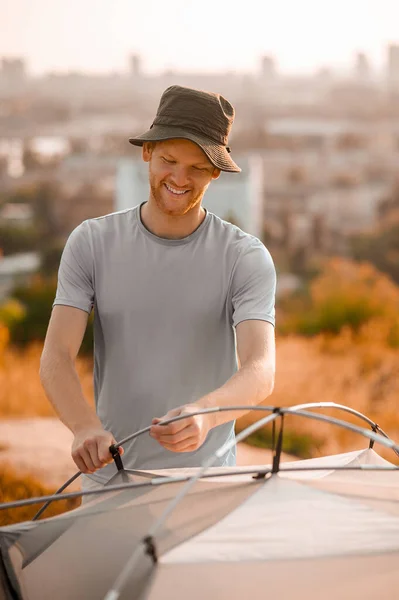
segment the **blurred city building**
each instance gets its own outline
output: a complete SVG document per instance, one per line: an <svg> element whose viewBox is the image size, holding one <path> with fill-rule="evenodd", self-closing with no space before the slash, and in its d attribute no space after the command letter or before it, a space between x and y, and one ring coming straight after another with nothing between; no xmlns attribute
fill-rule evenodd
<svg viewBox="0 0 399 600"><path fill-rule="evenodd" d="M21 200L14 203L12 196L43 181L53 181L58 187L51 197L51 209L58 236L65 237L82 220L136 205L148 198L147 166L139 159L139 152L128 143L128 138L146 130L152 121L162 92L170 85L178 84L220 92L232 101L236 109L236 119L229 141L234 156L243 169L241 174L223 175L211 185L204 198L204 204L209 210L264 240L267 246L298 257L347 252L349 236L373 228L378 218L379 207L398 177L399 151L399 44L392 43L386 50L386 71L371 67L368 56L362 51L356 53L351 71L339 73L327 65L312 75L294 76L281 73L273 56L261 55L257 72L185 73L166 70L158 75L149 75L143 68L140 54L130 54L124 72L95 75L75 72L51 73L38 77L30 77L23 58L3 59L0 65L0 192L5 201L0 213L0 223L21 226L30 220Z"/></svg>
<svg viewBox="0 0 399 600"><path fill-rule="evenodd" d="M26 70L26 65L24 59L17 57L19 58L2 58L0 65L0 96L7 95L14 95L23 91L26 86L28 80Z"/></svg>
<svg viewBox="0 0 399 600"><path fill-rule="evenodd" d="M270 56L265 55L261 57L261 77L265 80L269 80L273 78L277 75L276 68L276 63L274 58Z"/></svg>
<svg viewBox="0 0 399 600"><path fill-rule="evenodd" d="M379 205L388 193L397 177L397 166L399 162L399 122L362 123L353 120L337 121L314 119L287 118L270 120L266 125L270 138L270 148L260 151L264 167L264 221L272 237L287 247L306 245L310 248L327 251L344 250L345 237L372 228L376 221ZM337 242L344 244L337 249Z"/></svg>
<svg viewBox="0 0 399 600"><path fill-rule="evenodd" d="M129 61L130 70L130 74L135 78L142 76L141 61L140 55L134 54L130 56Z"/></svg>
<svg viewBox="0 0 399 600"><path fill-rule="evenodd" d="M388 84L390 91L395 93L399 93L399 44L391 44L388 48Z"/></svg>
<svg viewBox="0 0 399 600"><path fill-rule="evenodd" d="M365 53L359 51L356 55L355 64L354 75L356 80L360 82L369 82L372 75L372 71L370 63L368 58Z"/></svg>
<svg viewBox="0 0 399 600"><path fill-rule="evenodd" d="M281 73L277 70L275 57L265 55L260 57L260 70L254 74L230 71L218 73L185 73L166 70L158 75L149 75L143 70L141 56L133 53L128 58L126 71L95 75L79 72L49 73L39 77L28 76L23 58L2 58L0 73L0 98L15 98L15 92L24 92L29 95L23 101L46 101L47 112L53 113L55 102L61 103L64 113L60 112L61 121L68 121L73 115L81 114L82 110L92 114L100 109L109 112L133 111L139 106L141 113L153 111L163 90L171 84L180 84L205 89L215 89L235 102L247 102L271 107L275 110L295 106L311 107L318 110L322 107L337 111L339 107L331 103L330 93L345 86L368 83L376 96L384 91L382 74L372 70L367 56L362 51L356 54L352 79L346 75L340 74L327 67L309 76L293 76ZM398 45L392 44L387 49L387 69L390 86L396 86L398 82ZM375 108L369 96L367 105L369 109ZM357 88L357 93L361 95L361 89Z"/></svg>
<svg viewBox="0 0 399 600"><path fill-rule="evenodd" d="M0 205L0 225L22 228L33 225L33 219L34 215L32 206L26 203L14 203L8 202Z"/></svg>
<svg viewBox="0 0 399 600"><path fill-rule="evenodd" d="M41 263L39 254L35 252L27 252L25 253L21 253L10 256L0 257L0 300L5 299L11 290L17 285L25 283L32 275L36 273L39 268Z"/></svg>

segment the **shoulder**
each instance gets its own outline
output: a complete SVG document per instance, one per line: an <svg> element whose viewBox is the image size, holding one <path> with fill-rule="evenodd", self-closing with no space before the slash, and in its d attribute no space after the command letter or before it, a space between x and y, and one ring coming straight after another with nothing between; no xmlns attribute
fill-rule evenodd
<svg viewBox="0 0 399 600"><path fill-rule="evenodd" d="M85 220L80 226L87 231L99 233L115 230L118 230L122 227L131 227L132 220L135 218L138 207L131 208L111 213L101 216Z"/></svg>
<svg viewBox="0 0 399 600"><path fill-rule="evenodd" d="M87 254L93 254L98 243L102 244L120 236L123 231L132 229L133 216L135 208L112 213L102 216L85 220L75 227L69 235L65 245L64 254L68 252L73 253L77 252Z"/></svg>
<svg viewBox="0 0 399 600"><path fill-rule="evenodd" d="M125 232L131 233L134 227L135 220L135 212L137 207L132 208L85 220L76 227L70 234L68 240L68 245L75 245L91 247L93 249L99 243L108 242L113 239L117 239Z"/></svg>
<svg viewBox="0 0 399 600"><path fill-rule="evenodd" d="M212 235L226 248L233 254L236 260L248 254L256 254L263 255L268 262L273 262L270 253L261 240L255 236L245 232L237 226L230 223L210 212L210 230Z"/></svg>
<svg viewBox="0 0 399 600"><path fill-rule="evenodd" d="M255 236L245 232L238 227L212 214L212 218L211 225L213 229L215 238L219 240L221 244L220 250L228 253L229 257L229 263L232 268L232 282L233 288L237 287L240 288L244 285L258 281L272 288L276 285L276 271L273 259L269 251L260 239Z"/></svg>

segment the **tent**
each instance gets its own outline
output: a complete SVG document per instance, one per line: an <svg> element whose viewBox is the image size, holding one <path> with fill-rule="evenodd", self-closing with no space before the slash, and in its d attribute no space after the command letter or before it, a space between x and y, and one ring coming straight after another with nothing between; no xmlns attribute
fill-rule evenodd
<svg viewBox="0 0 399 600"><path fill-rule="evenodd" d="M367 598L399 598L399 479L398 467L379 456L373 448L376 441L398 453L399 449L375 423L351 409L330 403L289 408L262 407L270 413L236 436L239 441L264 423L281 423L276 436L273 464L236 468L212 467L213 457L202 468L162 470L151 472L130 472L120 468L101 492L90 492L92 500L68 513L0 528L0 600L68 600L72 598L88 600L229 599L239 598L320 599L327 600ZM369 440L368 447L348 453L280 464L279 457L282 448L284 417L287 413L328 422L357 432ZM368 422L368 429L306 409L327 407L349 412Z"/></svg>

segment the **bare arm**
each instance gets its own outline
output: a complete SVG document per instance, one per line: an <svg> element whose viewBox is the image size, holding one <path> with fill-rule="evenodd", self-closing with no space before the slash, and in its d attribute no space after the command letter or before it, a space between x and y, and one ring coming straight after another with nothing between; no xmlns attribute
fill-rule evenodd
<svg viewBox="0 0 399 600"><path fill-rule="evenodd" d="M75 360L84 335L88 319L88 314L82 310L66 306L55 306L52 313L41 358L40 371L40 377L47 396L53 405L62 422L75 434L82 428L100 425L99 421L94 412L84 397L81 386L75 367Z"/></svg>
<svg viewBox="0 0 399 600"><path fill-rule="evenodd" d="M84 334L87 325L88 315L85 311L67 306L55 306L52 312L40 364L40 378L47 396L54 407L61 420L73 433L75 437L72 449L72 456L79 469L85 473L92 472L113 460L109 452L109 446L116 441L110 432L105 432L100 421L95 412L85 399L75 366L75 362Z"/></svg>
<svg viewBox="0 0 399 600"><path fill-rule="evenodd" d="M266 321L254 320L248 320L239 323L236 330L237 338L237 350L239 361L239 369L222 387L206 396L198 402L205 408L219 406L238 405L257 405L266 399L272 392L274 388L275 368L276 361L275 350L275 337L273 325ZM243 411L239 413L216 413L213 417L213 427L241 416L249 411Z"/></svg>
<svg viewBox="0 0 399 600"><path fill-rule="evenodd" d="M220 407L232 405L258 405L272 393L274 387L275 365L275 338L273 325L267 322L258 320L246 320L237 325L237 346L240 368L223 386L200 399L196 403L170 411L163 419L194 411L203 408ZM160 419L154 419L151 435L166 448L173 451L192 451L200 447L205 440L208 431L214 427L239 417L248 412L244 410L240 412L225 412L186 419L165 426L157 425Z"/></svg>

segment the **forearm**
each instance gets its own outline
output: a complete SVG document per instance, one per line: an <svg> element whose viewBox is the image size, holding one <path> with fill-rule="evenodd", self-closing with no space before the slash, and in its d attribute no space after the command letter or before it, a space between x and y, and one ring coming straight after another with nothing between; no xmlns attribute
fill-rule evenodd
<svg viewBox="0 0 399 600"><path fill-rule="evenodd" d="M80 381L73 361L67 353L55 352L51 352L44 350L41 361L40 370L40 378L44 389L49 400L53 406L60 419L75 435L80 431L84 429L97 428L102 427L101 423L94 410L88 403L84 396Z"/></svg>
<svg viewBox="0 0 399 600"><path fill-rule="evenodd" d="M243 406L252 406L260 404L263 401L272 393L274 386L274 369L272 365L261 361L255 361L243 366L221 387L200 399L197 404L205 408L224 407L236 405ZM241 411L215 413L212 417L212 427L228 422L245 414L248 410L244 409Z"/></svg>

